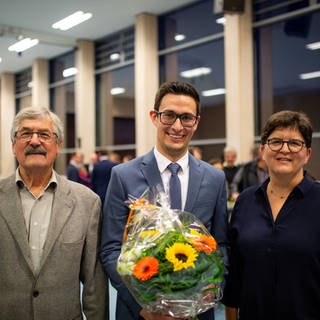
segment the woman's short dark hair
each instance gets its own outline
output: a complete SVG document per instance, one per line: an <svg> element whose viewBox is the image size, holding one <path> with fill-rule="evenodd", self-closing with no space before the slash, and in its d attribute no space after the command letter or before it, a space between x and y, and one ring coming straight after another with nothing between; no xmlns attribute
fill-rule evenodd
<svg viewBox="0 0 320 320"><path fill-rule="evenodd" d="M266 123L262 131L261 136L261 144L266 144L268 138L274 130L281 128L288 128L288 127L296 129L300 132L303 138L307 148L311 147L313 128L312 130L312 125L310 120L306 114L302 112L298 112L285 110L272 114Z"/></svg>
<svg viewBox="0 0 320 320"><path fill-rule="evenodd" d="M194 99L194 100L196 104L196 111L198 116L200 113L200 100L199 95L195 88L190 84L185 82L173 81L171 82L166 82L162 84L158 90L155 98L154 109L154 110L159 111L160 105L163 98L166 94L184 95L189 96Z"/></svg>

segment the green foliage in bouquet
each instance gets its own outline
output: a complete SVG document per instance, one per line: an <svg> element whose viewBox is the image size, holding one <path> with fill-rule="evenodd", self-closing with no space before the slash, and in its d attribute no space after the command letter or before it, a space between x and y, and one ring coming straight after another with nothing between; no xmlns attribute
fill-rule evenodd
<svg viewBox="0 0 320 320"><path fill-rule="evenodd" d="M134 266L132 276L128 276L128 280L136 293L138 299L145 301L155 300L160 292L163 295L170 294L170 296L178 295L182 292L187 296L197 288L201 288L204 294L210 292L216 293L220 289L216 285L221 283L224 270L222 257L216 246L214 239L210 236L198 234L192 231L189 238L178 232L170 231L156 239L155 246L146 249L142 251L140 256Z"/></svg>
<svg viewBox="0 0 320 320"><path fill-rule="evenodd" d="M189 301L193 299L200 299L200 305L204 305L204 310L216 303L221 296L221 284L224 272L224 263L216 242L200 221L190 213L157 207L140 200L139 205L134 207L128 221L127 228L127 236L124 242L118 264L118 271L126 284L137 300L145 307L149 302L162 300L171 301Z"/></svg>

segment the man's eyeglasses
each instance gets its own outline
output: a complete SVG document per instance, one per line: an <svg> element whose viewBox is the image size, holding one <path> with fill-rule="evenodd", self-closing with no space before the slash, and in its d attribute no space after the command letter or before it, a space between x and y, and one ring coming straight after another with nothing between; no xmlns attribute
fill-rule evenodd
<svg viewBox="0 0 320 320"><path fill-rule="evenodd" d="M305 142L300 140L292 139L294 140L284 140L276 138L272 138L267 140L267 144L272 151L276 152L280 151L283 147L286 142L287 145L289 150L293 153L297 153L301 151L305 144Z"/></svg>
<svg viewBox="0 0 320 320"><path fill-rule="evenodd" d="M183 127L193 127L195 124L198 118L199 117L189 113L177 114L172 111L165 111L161 112L155 111L155 112L159 118L161 123L165 125L173 125L177 119L178 117Z"/></svg>
<svg viewBox="0 0 320 320"><path fill-rule="evenodd" d="M22 132L17 132L15 136L16 136L17 139L23 142L29 142L31 141L34 134L36 134L39 140L44 143L51 143L55 138L56 140L57 136L55 133L46 132L46 131L41 132L31 131L20 131Z"/></svg>

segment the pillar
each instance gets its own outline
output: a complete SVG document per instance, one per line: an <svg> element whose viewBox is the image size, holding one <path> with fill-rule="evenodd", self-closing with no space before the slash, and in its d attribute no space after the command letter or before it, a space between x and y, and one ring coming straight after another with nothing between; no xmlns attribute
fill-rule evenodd
<svg viewBox="0 0 320 320"><path fill-rule="evenodd" d="M149 112L153 107L155 95L159 85L158 49L157 17L154 15L146 13L142 13L136 17L135 40L135 108L136 152L137 155L141 155L149 151L155 145L156 139L156 131L149 116Z"/></svg>

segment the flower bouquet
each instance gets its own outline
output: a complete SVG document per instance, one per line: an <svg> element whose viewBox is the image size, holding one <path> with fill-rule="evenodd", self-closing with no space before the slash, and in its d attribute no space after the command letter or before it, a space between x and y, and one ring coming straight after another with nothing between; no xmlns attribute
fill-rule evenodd
<svg viewBox="0 0 320 320"><path fill-rule="evenodd" d="M221 284L224 271L224 263L216 242L201 222L191 213L170 209L164 193L158 193L151 201L147 190L144 197L130 200L131 211L129 215L120 256L118 262L117 269L127 287L141 306L151 312L168 315L178 318L185 318L196 317L196 315L216 306L221 297ZM161 206L154 204L160 202Z"/></svg>

